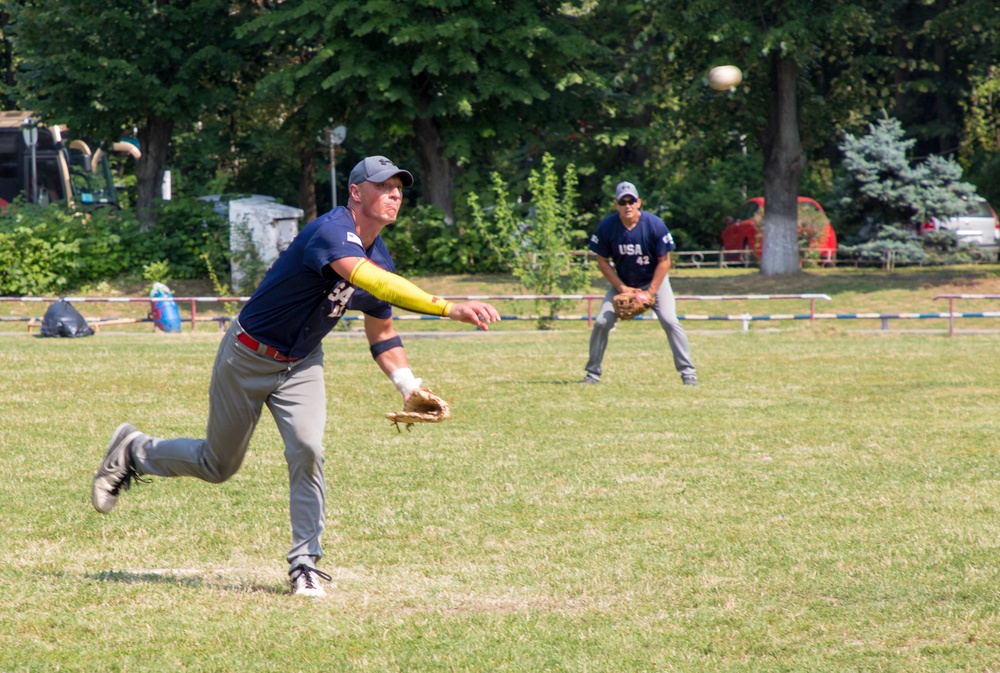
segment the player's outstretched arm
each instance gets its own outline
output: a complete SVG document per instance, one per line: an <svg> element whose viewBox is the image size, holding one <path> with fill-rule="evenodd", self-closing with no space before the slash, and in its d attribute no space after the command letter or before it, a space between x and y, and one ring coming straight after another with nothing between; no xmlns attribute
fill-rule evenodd
<svg viewBox="0 0 1000 673"><path fill-rule="evenodd" d="M449 314L452 302L430 295L411 282L398 275L384 270L366 258L358 257L347 257L332 261L329 266L341 277L345 279L353 285L367 291L374 296L395 306L409 310L432 315L445 316Z"/></svg>
<svg viewBox="0 0 1000 673"><path fill-rule="evenodd" d="M414 284L398 275L384 270L365 258L351 258L337 259L329 265L337 274L346 279L352 284L365 290L380 299L396 306L421 313L448 317L458 321L474 325L480 329L486 330L489 323L500 319L498 312L491 305L478 301L472 301L458 304L430 295Z"/></svg>

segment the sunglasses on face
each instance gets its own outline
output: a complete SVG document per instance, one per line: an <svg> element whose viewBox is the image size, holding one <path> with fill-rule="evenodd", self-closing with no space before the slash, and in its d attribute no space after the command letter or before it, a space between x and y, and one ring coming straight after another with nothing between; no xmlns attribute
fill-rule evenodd
<svg viewBox="0 0 1000 673"><path fill-rule="evenodd" d="M636 203L635 199L628 197L618 200L617 203L618 205L623 206L632 205Z"/></svg>

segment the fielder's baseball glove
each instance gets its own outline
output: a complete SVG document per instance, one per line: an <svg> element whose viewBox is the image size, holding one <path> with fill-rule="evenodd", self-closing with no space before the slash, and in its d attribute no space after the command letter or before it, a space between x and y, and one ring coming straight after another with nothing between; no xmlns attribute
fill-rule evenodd
<svg viewBox="0 0 1000 673"><path fill-rule="evenodd" d="M620 319L624 320L628 320L632 319L648 310L654 305L655 301L649 294L643 291L632 291L618 294L614 296L614 308L616 316Z"/></svg>
<svg viewBox="0 0 1000 673"><path fill-rule="evenodd" d="M413 423L434 423L439 422L450 417L450 411L448 403L425 387L414 391L406 400L403 411L391 412L386 413L385 416L396 425L398 431L400 422L405 424L408 431Z"/></svg>

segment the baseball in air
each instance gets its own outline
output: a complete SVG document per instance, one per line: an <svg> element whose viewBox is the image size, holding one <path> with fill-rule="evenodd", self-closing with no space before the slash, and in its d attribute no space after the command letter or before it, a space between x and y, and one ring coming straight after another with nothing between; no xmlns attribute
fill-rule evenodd
<svg viewBox="0 0 1000 673"><path fill-rule="evenodd" d="M739 85L742 81L742 72L738 67L731 65L725 65L716 67L711 69L708 75L709 84L714 90L725 91Z"/></svg>

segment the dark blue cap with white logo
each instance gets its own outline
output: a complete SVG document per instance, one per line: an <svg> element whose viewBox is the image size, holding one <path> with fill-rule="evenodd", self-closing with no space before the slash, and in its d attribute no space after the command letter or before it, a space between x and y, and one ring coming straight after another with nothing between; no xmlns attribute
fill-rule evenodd
<svg viewBox="0 0 1000 673"><path fill-rule="evenodd" d="M394 176L399 176L404 187L409 187L414 183L413 176L407 171L399 168L390 160L383 156L371 156L360 161L352 170L349 177L349 185L358 184L365 181L370 181L376 183L383 182Z"/></svg>

